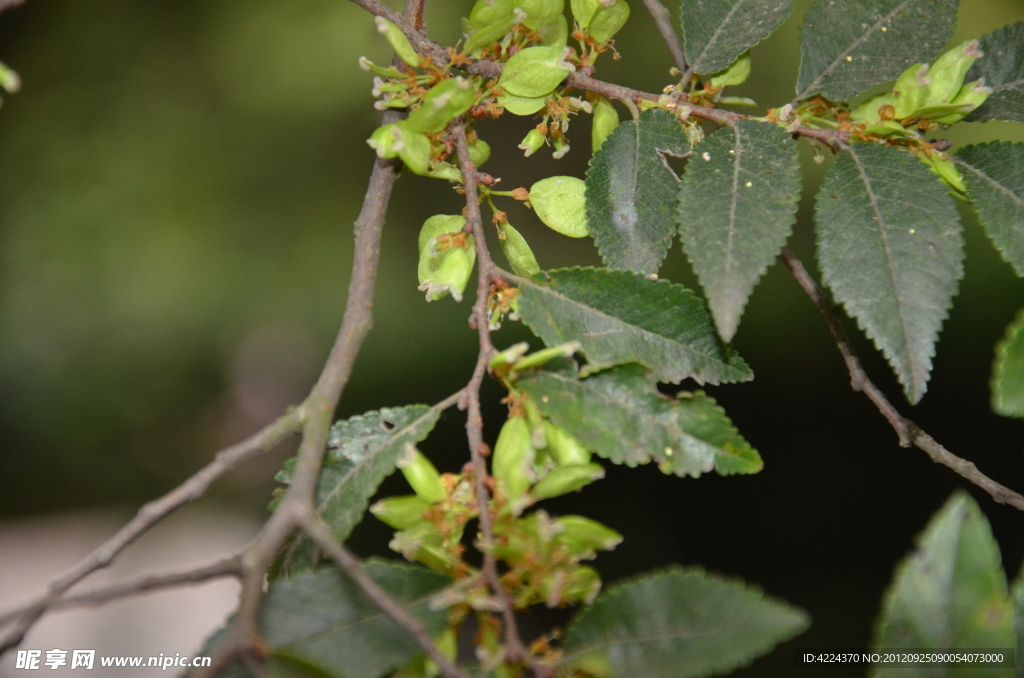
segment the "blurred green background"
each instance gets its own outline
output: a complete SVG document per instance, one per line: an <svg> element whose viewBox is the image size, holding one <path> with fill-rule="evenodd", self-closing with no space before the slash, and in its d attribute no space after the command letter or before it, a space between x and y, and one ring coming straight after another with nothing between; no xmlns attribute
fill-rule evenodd
<svg viewBox="0 0 1024 678"><path fill-rule="evenodd" d="M176 485L223 447L257 429L307 393L334 337L343 308L351 251L351 228L374 156L364 141L377 123L369 76L356 66L361 54L384 64L390 57L367 14L344 0L31 1L0 16L0 59L20 73L24 87L0 108L0 479L0 518L99 507L132 507ZM850 392L848 376L821 318L785 271L775 266L755 291L735 344L758 375L751 384L709 389L766 460L758 477L665 478L655 468L610 468L607 480L551 504L549 511L585 513L624 532L626 543L596 561L608 580L676 561L742 577L810 611L815 625L787 647L848 647L866 644L882 591L915 535L960 481L919 451L901 449L884 421L862 396ZM376 323L341 405L342 417L383 406L440 400L467 381L475 356L476 333L465 327L470 303L425 303L416 288L416 234L426 216L458 211L460 197L440 181L405 175L398 183L389 214L375 306ZM1008 486L1024 490L1024 424L989 412L987 386L993 345L1024 300L1024 289L965 208L967 274L943 332L928 395L916 409L906 405L884 362L859 335L857 344L872 376L905 412L948 447ZM527 162L515 147L532 124L526 119L484 121L478 129L494 150L488 169L508 190L556 173L583 177L589 157L589 122L581 115L569 132L575 149L559 162L544 152ZM653 92L669 83L670 57L638 0L617 44L623 60L601 59L597 76ZM753 51L754 75L735 93L775 107L791 99L799 54L797 25L809 2L802 0L788 23ZM222 481L213 500L262 518L284 448ZM509 205L510 220L531 241L543 267L598 262L593 245L552 234L519 205ZM955 43L1024 18L1023 0L962 1ZM1011 575L1024 559L1024 516L971 489L993 524ZM452 411L424 447L444 470L457 470L465 456L461 414ZM823 173L802 143L808 172L793 248L807 263L813 262L812 199ZM431 37L451 43L471 2L433 0L427 17ZM999 138L1024 140L1024 125L961 123L947 135L958 144ZM358 529L351 542L362 554L385 553L389 532L371 520ZM786 648L736 675L777 677L794 671ZM661 275L694 286L692 274L677 244ZM492 440L503 417L499 390L488 386L488 431ZM500 347L527 337L522 328L510 323L495 336ZM391 478L382 492L403 492L401 481ZM537 613L537 627L563 616Z"/></svg>

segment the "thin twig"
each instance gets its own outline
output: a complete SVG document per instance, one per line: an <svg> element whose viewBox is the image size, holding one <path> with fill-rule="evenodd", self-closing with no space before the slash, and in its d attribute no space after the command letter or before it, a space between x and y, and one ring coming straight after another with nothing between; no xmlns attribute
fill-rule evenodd
<svg viewBox="0 0 1024 678"><path fill-rule="evenodd" d="M482 547L484 555L483 572L492 589L501 601L507 660L513 663L522 661L528 664L537 676L546 675L547 668L536 662L522 641L519 633L513 604L501 583L495 556L492 517L489 510L490 495L486 483L488 475L484 456L487 449L483 439L483 424L480 408L480 388L494 351L490 335L487 304L492 282L501 278L490 257L480 211L477 186L478 172L470 156L464 120L458 120L449 127L455 139L466 197L466 227L474 236L477 254L478 277L477 294L471 317L479 335L480 350L472 378L466 389L463 403L467 409L466 429L474 472Z"/></svg>
<svg viewBox="0 0 1024 678"><path fill-rule="evenodd" d="M199 675L204 677L217 676L234 660L241 659L247 667L258 666L261 673L266 673L262 660L265 649L259 626L266 573L276 556L307 515L315 511L315 494L333 415L352 370L356 356L372 326L372 304L385 214L397 174L398 162L376 157L360 213L354 224L355 244L347 300L340 330L320 376L305 404L306 416L291 481L279 506L242 557L243 574L238 613L230 635L214 654L210 667ZM400 20L414 31L418 28L407 19L424 16L424 0L406 0L405 16L397 15ZM384 115L384 125L397 121L402 113L390 111ZM402 62L395 56L394 65L401 66Z"/></svg>
<svg viewBox="0 0 1024 678"><path fill-rule="evenodd" d="M241 575L240 555L235 555L204 566L193 566L179 571L157 574L149 574L129 580L96 587L79 593L74 593L61 598L49 606L50 611L89 606L96 606L118 599L150 591L201 583L214 579ZM27 605L0 615L0 626L10 622L32 607Z"/></svg>
<svg viewBox="0 0 1024 678"><path fill-rule="evenodd" d="M643 0L656 25L671 53L675 63L680 72L686 73L687 67L683 47L672 25L670 12L657 0Z"/></svg>
<svg viewBox="0 0 1024 678"><path fill-rule="evenodd" d="M948 467L967 480L984 490L996 501L1024 510L1024 497L991 479L978 470L974 463L959 457L950 452L910 420L902 416L870 379L862 367L858 358L841 323L837 308L811 277L802 263L788 248L782 248L781 258L801 287L819 309L826 321L849 372L853 390L863 392L892 426L899 438L899 444L903 447L915 446L926 452L932 460Z"/></svg>
<svg viewBox="0 0 1024 678"><path fill-rule="evenodd" d="M469 676L452 663L439 649L422 623L393 598L370 577L355 556L333 538L329 530L317 515L310 513L303 522L302 528L311 539L358 585L361 590L411 638L415 641L427 656L439 666L445 678L469 678Z"/></svg>
<svg viewBox="0 0 1024 678"><path fill-rule="evenodd" d="M290 411L251 437L217 453L213 461L169 493L142 506L135 517L87 557L51 581L46 592L27 605L8 633L0 643L0 655L18 645L35 622L72 586L93 572L109 566L118 554L166 516L181 506L201 498L213 483L239 463L273 447L280 441L298 430L301 425L303 407L298 407Z"/></svg>

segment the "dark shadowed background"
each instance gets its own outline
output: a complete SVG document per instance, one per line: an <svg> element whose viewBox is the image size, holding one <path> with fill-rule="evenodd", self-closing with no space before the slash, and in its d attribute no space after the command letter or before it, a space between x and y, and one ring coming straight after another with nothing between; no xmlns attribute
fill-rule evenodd
<svg viewBox="0 0 1024 678"><path fill-rule="evenodd" d="M24 87L0 111L0 520L103 508L129 511L180 482L222 447L252 432L306 395L341 321L351 254L351 228L373 159L365 141L380 116L372 107L371 77L356 66L361 54L382 63L391 58L368 15L344 0L30 1L0 17L0 59L20 73ZM968 487L992 523L1011 576L1024 558L1024 514L995 503L916 449L900 449L893 432L863 396L851 392L845 368L819 314L782 267L775 265L757 288L734 343L757 374L753 383L708 389L766 461L763 473L748 477L680 479L646 468L608 467L607 479L549 505L550 512L587 514L623 532L626 542L595 562L607 581L679 561L742 578L809 611L814 623L808 632L736 676L863 675L863 669L795 670L789 647L864 647L892 570L932 514L956 487ZM426 302L416 288L416 235L426 216L458 212L460 197L443 182L405 175L398 183L389 213L375 307L376 323L341 403L341 417L384 406L437 401L464 385L473 367L477 334L465 327L470 302ZM902 410L947 447L1013 489L1024 490L1024 422L992 415L987 403L992 347L1024 300L1024 284L998 256L966 207L967 273L941 337L929 392L918 407L908 407L883 360L859 334L855 340L870 374ZM589 120L581 115L569 131L574 150L560 162L543 152L527 162L515 147L532 124L525 118L483 122L478 129L494 150L487 169L509 190L552 174L584 175L589 157ZM640 1L633 0L633 17L616 42L623 60L601 59L597 76L653 92L670 83L670 59ZM791 98L799 54L797 22L810 2L802 1L786 26L753 50L754 75L735 93L777 107ZM273 487L272 473L289 451L283 448L221 481L209 502L263 520ZM599 262L591 242L558 237L519 205L507 205L512 223L530 240L543 267ZM954 43L1024 18L1023 0L964 0ZM423 447L443 470L456 471L466 457L462 415L453 409ZM812 164L810 146L800 143L808 168L793 248L809 265L813 263L812 199L826 167ZM470 1L432 0L428 17L431 37L453 42ZM1006 123L960 124L948 136L958 144L1002 138L1024 141L1024 127ZM390 531L370 518L357 529L350 543L361 555L386 554ZM661 276L693 286L696 282L677 243ZM498 388L488 386L485 417L492 442L504 416ZM494 337L500 348L528 337L523 329L510 322ZM407 491L394 476L382 488L384 494ZM538 611L528 623L565 618Z"/></svg>

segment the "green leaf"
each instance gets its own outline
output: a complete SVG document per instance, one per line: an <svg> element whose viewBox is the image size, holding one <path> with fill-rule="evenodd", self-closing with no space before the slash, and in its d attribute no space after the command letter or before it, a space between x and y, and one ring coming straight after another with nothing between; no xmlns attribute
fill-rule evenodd
<svg viewBox="0 0 1024 678"><path fill-rule="evenodd" d="M907 67L918 62L929 62L940 53L952 35L957 13L957 0L816 0L807 13L801 32L801 66L796 90L800 100L819 94L835 101L845 101L877 84L897 78Z"/></svg>
<svg viewBox="0 0 1024 678"><path fill-rule="evenodd" d="M916 404L925 392L940 327L947 314L963 270L963 241L956 208L944 185L915 157L897 148L873 144L855 144L838 155L816 198L816 211L819 261L825 283L889 360L910 402Z"/></svg>
<svg viewBox="0 0 1024 678"><path fill-rule="evenodd" d="M374 411L335 423L330 433L328 454L324 461L316 493L317 510L328 524L335 539L342 543L365 515L369 500L385 477L390 475L407 444L415 444L425 439L436 423L443 408L439 406L412 405L401 408L390 408ZM283 570L292 570L298 560L309 564L315 550L307 539L294 540L282 558ZM275 479L282 483L289 484L295 459L290 459Z"/></svg>
<svg viewBox="0 0 1024 678"><path fill-rule="evenodd" d="M269 668L272 676L328 676L332 678L377 678L405 664L420 652L418 646L377 607L346 575L333 568L323 568L271 584L265 600L261 618L261 630L267 644ZM447 625L446 612L430 610L429 598L451 582L448 578L421 567L390 561L371 559L365 563L366 572L386 591L424 624L433 637L440 634ZM226 628L207 641L206 648L212 651L226 636ZM251 674L236 664L225 674L241 678Z"/></svg>
<svg viewBox="0 0 1024 678"><path fill-rule="evenodd" d="M533 98L542 97L552 92L573 69L572 65L563 60L563 47L536 46L523 49L515 53L506 63L498 83L509 94L519 97Z"/></svg>
<svg viewBox="0 0 1024 678"><path fill-rule="evenodd" d="M992 397L991 406L996 413L1011 417L1024 417L1024 309L1022 309L1014 320L1006 329L1005 337L996 345L991 383Z"/></svg>
<svg viewBox="0 0 1024 678"><path fill-rule="evenodd" d="M721 475L757 473L764 466L760 456L738 432L724 412L712 398L699 391L692 393L680 392L674 400L661 395L643 367L634 363L606 369L581 380L571 373L539 371L522 374L517 383L530 397L546 417L583 443L586 448L615 463L633 466L657 460L664 472L697 477L713 469Z"/></svg>
<svg viewBox="0 0 1024 678"><path fill-rule="evenodd" d="M1013 613L999 551L988 523L975 502L964 492L958 490L933 518L918 539L917 549L897 567L892 585L884 597L881 617L874 633L873 647L900 649L1010 648L1016 646ZM963 677L980 675L977 668L955 667L937 673L935 667L876 667L871 675L877 678L922 678L936 676ZM1012 673L1007 670L986 670L983 674L1007 678Z"/></svg>
<svg viewBox="0 0 1024 678"><path fill-rule="evenodd" d="M700 383L745 382L753 377L749 367L738 355L719 340L703 302L688 288L662 280L655 281L633 272L578 267L548 271L521 285L520 314L524 322L550 347L578 340L588 360L595 368L628 362L639 362L652 368L656 380L677 383L690 376Z"/></svg>
<svg viewBox="0 0 1024 678"><path fill-rule="evenodd" d="M702 75L713 73L727 68L739 55L771 34L789 14L794 0L683 0L681 7L681 20L684 37L686 59L693 71Z"/></svg>
<svg viewBox="0 0 1024 678"><path fill-rule="evenodd" d="M961 173L970 198L991 239L1006 261L1012 265L1018 276L1024 276L1024 144L999 141L965 146L957 152L954 161Z"/></svg>
<svg viewBox="0 0 1024 678"><path fill-rule="evenodd" d="M998 29L982 37L978 42L984 56L973 65L966 78L968 82L984 77L986 86L991 87L994 91L982 105L965 118L969 121L1003 120L1024 123L1024 22L1018 22Z"/></svg>
<svg viewBox="0 0 1024 678"><path fill-rule="evenodd" d="M793 137L777 125L748 120L741 120L714 133L696 146L681 183L679 197L679 225L683 246L705 290L719 333L725 341L731 341L753 287L776 257L792 231L801 184L798 153Z"/></svg>
<svg viewBox="0 0 1024 678"><path fill-rule="evenodd" d="M628 269L644 273L655 273L665 257L674 233L673 204L678 187L678 178L665 162L663 154L682 156L690 150L678 120L672 112L654 109L645 112L636 120L619 124L592 158L586 180L587 217L594 240L605 263L611 268Z"/></svg>
<svg viewBox="0 0 1024 678"><path fill-rule="evenodd" d="M807 613L764 595L761 590L740 581L707 574L702 569L674 567L615 587L602 594L593 605L578 614L566 633L562 666L570 666L581 660L595 659L606 663L615 677L695 678L726 673L746 665L778 644L804 631L810 625Z"/></svg>

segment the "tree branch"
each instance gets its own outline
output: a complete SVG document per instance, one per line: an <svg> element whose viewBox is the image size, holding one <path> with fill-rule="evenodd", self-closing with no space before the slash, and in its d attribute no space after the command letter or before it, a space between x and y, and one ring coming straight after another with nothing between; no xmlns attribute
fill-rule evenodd
<svg viewBox="0 0 1024 678"><path fill-rule="evenodd" d="M535 661L521 639L512 603L501 582L494 553L493 520L489 510L490 495L486 483L488 475L484 457L488 451L483 439L483 424L480 408L480 388L494 351L490 335L487 304L492 283L502 279L490 256L481 216L477 186L478 172L470 156L464 119L451 124L449 129L455 138L466 198L466 227L474 236L477 254L478 278L477 294L471 318L479 334L480 349L475 369L462 403L467 409L466 428L474 473L484 560L482 570L490 586L501 602L507 659L513 663L523 661L531 667L536 675L546 675L546 668Z"/></svg>
<svg viewBox="0 0 1024 678"><path fill-rule="evenodd" d="M798 283L819 309L826 321L849 372L853 390L863 392L887 420L896 432L902 447L913 445L926 452L932 460L950 468L962 477L984 490L996 501L1024 510L1024 497L989 478L977 469L975 464L957 456L950 452L910 420L902 416L870 379L862 367L858 358L841 323L836 306L825 294L809 274L800 260L787 248L783 248L780 256Z"/></svg>
<svg viewBox="0 0 1024 678"><path fill-rule="evenodd" d="M445 49L418 31L400 15L385 6L377 0L350 0L372 14L384 17L394 22L405 34L418 52L431 58L435 65L442 67L448 64L450 59ZM594 79L582 73L569 73L564 82L569 87L604 95L611 99L636 102L643 100L659 102L663 95L650 93ZM723 126L750 117L721 109L682 102L676 108L686 107L689 115ZM809 127L802 125L791 132L796 135L818 140L839 151L849 140L849 133L842 130ZM474 60L463 69L468 73L493 79L501 76L503 64L487 60Z"/></svg>
<svg viewBox="0 0 1024 678"><path fill-rule="evenodd" d="M149 574L133 579L94 588L60 598L49 606L50 611L87 606L91 607L122 598L150 591L200 583L214 579L241 574L240 555L235 555L204 566L187 568L182 570L160 574ZM0 626L7 624L31 608L30 604L0 615Z"/></svg>
<svg viewBox="0 0 1024 678"><path fill-rule="evenodd" d="M368 575L357 558L342 545L335 540L321 519L315 513L309 513L303 521L302 528L306 533L359 587L363 592L409 636L415 641L428 657L439 666L445 678L469 678L469 676L452 663L439 649L422 623L395 600Z"/></svg>
<svg viewBox="0 0 1024 678"><path fill-rule="evenodd" d="M688 70L682 45L671 23L671 14L659 0L643 0L645 5L655 22L672 55L677 68L684 73Z"/></svg>
<svg viewBox="0 0 1024 678"><path fill-rule="evenodd" d="M201 498L213 483L239 463L271 448L287 436L297 431L301 425L303 406L290 411L251 437L217 453L213 461L169 493L142 506L135 517L87 557L51 581L46 592L27 605L8 633L0 642L0 655L18 645L35 622L72 586L93 572L109 566L118 554L166 516L181 506Z"/></svg>

